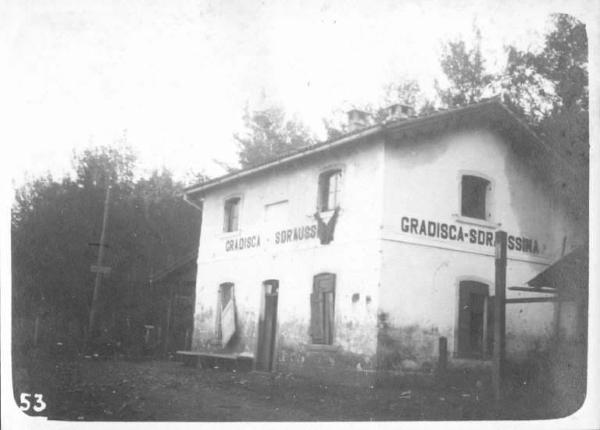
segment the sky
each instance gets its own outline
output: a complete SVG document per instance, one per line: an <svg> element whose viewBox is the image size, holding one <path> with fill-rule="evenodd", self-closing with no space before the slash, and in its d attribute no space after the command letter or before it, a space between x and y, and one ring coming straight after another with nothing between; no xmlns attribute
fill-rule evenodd
<svg viewBox="0 0 600 430"><path fill-rule="evenodd" d="M96 145L129 145L137 152L142 173L165 166L180 178L192 171L215 176L225 173L217 161L235 165L238 152L233 134L241 131L245 105L256 110L276 102L322 137L322 119L354 105L377 102L386 83L415 78L426 94L432 96L434 79L443 79L438 61L445 42L461 38L472 42L474 25L481 29L483 50L490 70L499 70L504 62L504 46L511 44L523 49L539 50L548 27L548 15L553 12L570 12L586 22L585 2L508 0L500 1L301 1L239 0L217 1L183 0L85 0L67 1L21 0L0 5L2 43L6 57L1 86L4 102L4 169L17 186L30 178L50 172L57 177L69 173L73 151Z"/></svg>

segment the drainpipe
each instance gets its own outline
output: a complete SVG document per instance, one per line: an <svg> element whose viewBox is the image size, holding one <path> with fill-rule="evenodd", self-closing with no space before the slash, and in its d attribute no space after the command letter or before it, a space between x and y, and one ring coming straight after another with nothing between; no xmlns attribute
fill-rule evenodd
<svg viewBox="0 0 600 430"><path fill-rule="evenodd" d="M203 199L195 200L191 199L187 193L184 193L182 196L184 201L188 203L188 204L196 209L200 212L200 228L199 235L201 235L202 224L203 210Z"/></svg>
<svg viewBox="0 0 600 430"><path fill-rule="evenodd" d="M193 207L197 209L201 212L203 211L203 201L201 198L199 202L197 202L189 198L188 194L183 194L183 197L184 201L191 205Z"/></svg>

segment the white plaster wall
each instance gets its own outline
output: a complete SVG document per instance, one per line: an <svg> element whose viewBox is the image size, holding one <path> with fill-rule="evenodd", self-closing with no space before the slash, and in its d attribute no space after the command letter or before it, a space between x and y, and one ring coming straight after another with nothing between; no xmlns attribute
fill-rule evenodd
<svg viewBox="0 0 600 430"><path fill-rule="evenodd" d="M500 137L484 130L447 133L441 137L394 143L372 142L305 159L294 165L214 190L205 196L202 232L199 251L194 346L199 348L214 336L218 284L225 282L235 282L239 317L244 336L243 349L253 353L261 298L261 283L268 278L280 280L278 348L309 344L310 296L313 276L324 271L337 275L336 321L335 344L350 352L373 356L378 345L377 314L386 314L392 330L412 359L432 359L437 353L437 338L446 335L450 352L454 352L454 336L457 319L458 282L463 279L474 279L487 283L493 295L494 265L494 247L416 235L402 230L401 217L411 217L491 232L501 228L513 236L521 235L537 240L540 251L537 255L514 251L509 252L507 285L522 285L560 256L564 235L571 246L577 230L566 218L566 212L529 165L518 157ZM342 209L332 244L323 246L317 238L284 244L274 244L275 232L282 229L314 225L319 172L338 165L344 169L341 200ZM507 306L507 350L510 357L523 357L548 341L553 328L553 304L529 304ZM460 179L462 173L482 174L492 180L491 223L482 226L462 222L457 216L460 210ZM240 231L228 234L222 232L224 199L235 195L241 196ZM261 236L261 247L225 252L225 241L255 235ZM284 202L268 213L266 207L278 202ZM361 297L355 304L351 299L356 292ZM526 294L509 292L508 297Z"/></svg>
<svg viewBox="0 0 600 430"><path fill-rule="evenodd" d="M507 286L521 286L559 257L564 236L573 237L573 231L559 202L553 199L547 188L526 163L517 157L500 137L484 130L451 133L440 137L386 145L382 286L380 294L380 311L388 314L391 323L397 327L415 326L431 335L424 337L420 354L437 353L437 336L447 336L449 351L454 352L454 333L457 322L458 282L462 279L473 279L489 284L492 296L494 288L494 247L412 234L402 230L401 220L404 216L461 226L466 231L472 228L492 233L500 228L513 235L521 235L538 240L540 251L538 255L514 251L508 253ZM553 304L507 305L507 353L516 358L523 357L532 350L547 343L552 332ZM492 181L492 224L476 225L460 222L460 177L463 172L481 174ZM518 293L508 292L506 297L515 297Z"/></svg>
<svg viewBox="0 0 600 430"><path fill-rule="evenodd" d="M368 355L374 353L376 345L376 313L380 266L380 223L382 215L383 171L383 142L373 142L329 154L323 154L282 169L215 190L205 197L198 263L197 294L194 346L198 348L214 336L218 284L225 282L235 283L238 312L245 336L245 349L254 353L256 328L262 293L261 284L266 279L278 279L280 283L278 319L280 336L278 340L280 346L309 343L310 297L313 276L322 272L336 273L336 327L335 344L348 351ZM275 232L289 228L316 225L313 215L316 210L319 172L337 166L344 168L341 197L341 210L335 232L335 239L330 245L320 245L318 238L281 244L275 244ZM231 195L241 195L240 230L234 233L223 233L223 201ZM260 234L261 247L225 252L226 240ZM288 200L268 216L266 205ZM356 292L361 296L355 304L351 299ZM371 300L367 305L367 295Z"/></svg>
<svg viewBox="0 0 600 430"><path fill-rule="evenodd" d="M540 244L540 261L553 261L559 257L564 235L570 240L576 236L574 227L567 222L564 208L530 166L516 155L499 136L484 130L448 133L439 137L386 145L386 194L384 216L384 232L401 233L400 222L402 215L410 216L448 223L455 222L460 210L460 180L462 173L482 174L490 179L493 185L491 206L493 223L500 223L500 228L511 234L536 238ZM508 256L517 258L525 256L514 251Z"/></svg>

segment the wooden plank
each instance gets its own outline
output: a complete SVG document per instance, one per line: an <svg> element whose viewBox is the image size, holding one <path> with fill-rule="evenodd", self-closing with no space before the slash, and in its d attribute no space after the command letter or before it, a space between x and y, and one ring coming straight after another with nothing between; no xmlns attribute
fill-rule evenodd
<svg viewBox="0 0 600 430"><path fill-rule="evenodd" d="M172 316L173 298L174 293L173 290L173 284L171 284L169 291L169 299L167 308L165 325L164 336L163 350L164 354L168 353L169 342L170 332L170 328Z"/></svg>
<svg viewBox="0 0 600 430"><path fill-rule="evenodd" d="M469 297L471 290L467 288L465 282L461 282L459 286L459 302L457 347L458 353L461 357L469 353L469 330L470 318Z"/></svg>
<svg viewBox="0 0 600 430"><path fill-rule="evenodd" d="M437 376L442 379L445 377L447 369L448 354L447 345L447 337L440 337L438 341L438 354L439 352L437 367Z"/></svg>
<svg viewBox="0 0 600 430"><path fill-rule="evenodd" d="M277 295L265 294L265 334L263 346L264 348L264 370L272 371L273 358L275 339L276 331Z"/></svg>
<svg viewBox="0 0 600 430"><path fill-rule="evenodd" d="M236 330L234 304L234 300L229 300L222 312L221 322L222 326L222 345L225 346L228 344Z"/></svg>
<svg viewBox="0 0 600 430"><path fill-rule="evenodd" d="M485 360L488 356L488 351L487 347L489 340L489 326L488 322L489 316L489 307L490 303L489 296L486 295L484 298L483 321L483 328L482 351L482 356Z"/></svg>
<svg viewBox="0 0 600 430"><path fill-rule="evenodd" d="M332 345L334 337L334 296L333 292L329 292L324 294L325 304L325 314L324 321L326 325L325 330L325 342Z"/></svg>
<svg viewBox="0 0 600 430"><path fill-rule="evenodd" d="M555 296L556 297L538 297L540 298L533 297L521 298L505 299L505 303L508 304L531 303L557 302L561 300L559 298Z"/></svg>
<svg viewBox="0 0 600 430"><path fill-rule="evenodd" d="M90 270L94 273L99 273L107 275L110 274L111 270L111 268L106 266L92 265L91 264Z"/></svg>
<svg viewBox="0 0 600 430"><path fill-rule="evenodd" d="M264 302L259 316L258 330L256 352L256 360L255 364L257 370L262 370L264 367L264 360L265 362L264 353L264 348L263 348L265 333L265 313Z"/></svg>
<svg viewBox="0 0 600 430"><path fill-rule="evenodd" d="M325 337L323 319L324 314L323 305L323 294L319 293L312 293L310 297L311 301L311 335L313 343L322 343L325 341Z"/></svg>
<svg viewBox="0 0 600 430"><path fill-rule="evenodd" d="M513 286L515 287L509 287L508 289L512 291L521 291L526 292L537 293L556 294L558 290L551 288L541 288L523 287L519 287Z"/></svg>
<svg viewBox="0 0 600 430"><path fill-rule="evenodd" d="M190 356L209 358L214 358L229 359L234 360L238 358L238 354L226 354L214 353L195 351L177 351L176 353L177 355Z"/></svg>
<svg viewBox="0 0 600 430"><path fill-rule="evenodd" d="M494 330L494 323L495 319L494 315L495 311L495 300L494 296L488 296L488 303L487 310L488 314L487 319L487 325L488 335L487 344L485 345L486 351L486 358L492 358L493 352Z"/></svg>

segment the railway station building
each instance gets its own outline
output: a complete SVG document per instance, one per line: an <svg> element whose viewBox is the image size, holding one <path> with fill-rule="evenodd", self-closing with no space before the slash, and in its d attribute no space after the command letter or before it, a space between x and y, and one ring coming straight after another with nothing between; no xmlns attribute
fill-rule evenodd
<svg viewBox="0 0 600 430"><path fill-rule="evenodd" d="M584 241L583 231L555 188L543 161L554 156L551 149L497 98L479 103L416 117L407 106L392 105L386 122L366 126L362 111L349 112L350 132L335 140L315 144L258 165L187 188L183 197L203 211L198 257L192 350L251 356L256 369L298 372L315 376L365 374L387 371L394 372L431 371L437 361L439 337L447 338L449 366L489 366L493 336L495 232L500 229L508 233L507 285L523 285ZM518 361L547 348L553 339L556 322L555 302L514 304L506 308L506 347L508 359ZM509 291L507 298L528 297L527 291Z"/></svg>

